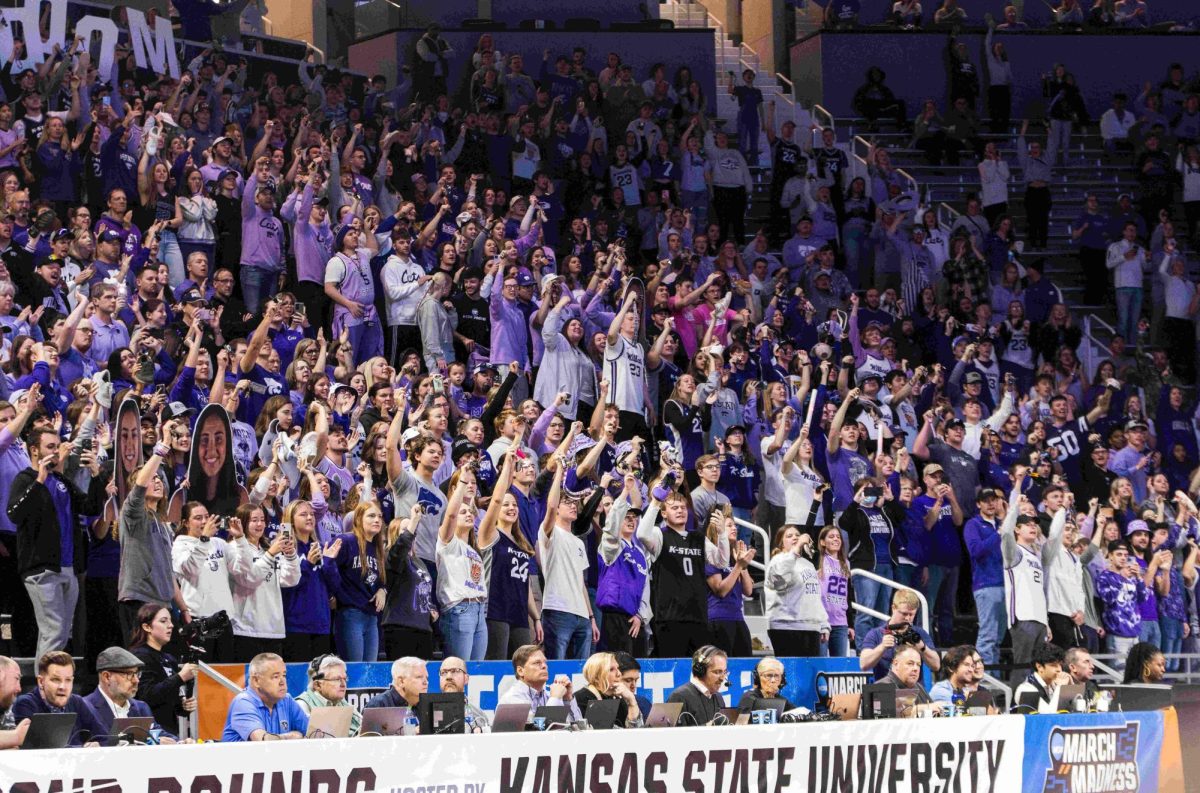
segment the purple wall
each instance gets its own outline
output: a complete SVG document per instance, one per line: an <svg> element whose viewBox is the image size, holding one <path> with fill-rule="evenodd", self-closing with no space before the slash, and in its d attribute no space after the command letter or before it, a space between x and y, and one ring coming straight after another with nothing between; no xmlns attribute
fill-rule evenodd
<svg viewBox="0 0 1200 793"><path fill-rule="evenodd" d="M666 32L633 32L491 31L495 47L505 55L520 53L524 60L524 72L536 78L541 66L543 49L550 49L552 61L560 55L569 56L575 46L583 45L588 51L587 66L597 74L604 66L607 53L613 51L633 67L635 80L648 79L650 66L659 62L666 64L669 80L678 66L688 65L710 99L710 107L715 106L715 61L712 31L707 29L678 29ZM352 45L350 59L351 68L373 73L384 59L391 58L398 64L411 64L415 43L423 31L405 31L390 33ZM480 31L443 30L442 35L457 52L451 62L448 86L455 92L463 82L467 62L480 36Z"/></svg>
<svg viewBox="0 0 1200 793"><path fill-rule="evenodd" d="M1040 76L1060 60L1075 74L1089 111L1097 117L1109 106L1111 95L1118 90L1135 97L1147 80L1156 85L1166 77L1168 63L1181 62L1190 76L1200 64L1200 35L1189 34L1099 35L1034 34L997 35L1007 48L1014 75L1013 115L1023 115L1032 102L1041 102ZM931 97L944 107L947 91L947 78L943 55L948 41L943 33L862 32L852 33L821 33L791 46L792 73L800 98L818 102L837 116L851 116L853 92L863 83L867 67L877 65L887 73L887 85L908 103L910 117L915 117L919 101ZM962 36L974 62L981 65L984 36L971 34Z"/></svg>

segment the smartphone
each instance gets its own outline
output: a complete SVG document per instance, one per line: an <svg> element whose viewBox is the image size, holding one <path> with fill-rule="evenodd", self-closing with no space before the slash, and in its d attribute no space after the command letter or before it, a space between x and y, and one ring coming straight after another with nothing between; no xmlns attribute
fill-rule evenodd
<svg viewBox="0 0 1200 793"><path fill-rule="evenodd" d="M1103 507L1099 509L1099 514L1109 520L1114 519L1114 509L1110 507Z"/></svg>
<svg viewBox="0 0 1200 793"><path fill-rule="evenodd" d="M111 97L107 94L102 96L101 101L102 105L106 107L111 107Z"/></svg>
<svg viewBox="0 0 1200 793"><path fill-rule="evenodd" d="M279 537L284 540L289 540L293 539L293 528L291 523L286 522L281 524Z"/></svg>
<svg viewBox="0 0 1200 793"><path fill-rule="evenodd" d="M868 487L864 489L864 497L878 500L883 495L883 491L882 487Z"/></svg>
<svg viewBox="0 0 1200 793"><path fill-rule="evenodd" d="M302 318L306 316L306 304L299 302L295 305L294 311L294 315Z"/></svg>

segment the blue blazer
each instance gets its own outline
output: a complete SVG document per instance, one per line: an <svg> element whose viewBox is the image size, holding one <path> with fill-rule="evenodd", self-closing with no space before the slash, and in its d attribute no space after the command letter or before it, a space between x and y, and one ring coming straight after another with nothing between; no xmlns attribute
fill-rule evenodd
<svg viewBox="0 0 1200 793"><path fill-rule="evenodd" d="M90 706L101 729L101 735L110 735L115 716L108 702L98 688L84 698L85 702ZM149 717L153 718L153 714L148 704L138 699L131 699L128 717ZM168 731L164 730L164 734L169 735L174 738L173 734ZM154 726L159 729L162 726L155 722Z"/></svg>

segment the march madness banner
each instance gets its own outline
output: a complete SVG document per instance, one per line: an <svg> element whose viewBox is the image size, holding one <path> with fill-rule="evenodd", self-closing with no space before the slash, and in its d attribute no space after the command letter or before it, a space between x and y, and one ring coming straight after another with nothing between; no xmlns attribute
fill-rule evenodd
<svg viewBox="0 0 1200 793"><path fill-rule="evenodd" d="M1021 790L1022 716L976 718L659 729L649 734L644 730L370 738L52 751L6 752L0 762L0 789L6 793L235 793L258 790L279 793L606 793L756 793L903 791L907 793L1014 793Z"/></svg>
<svg viewBox="0 0 1200 793"><path fill-rule="evenodd" d="M1178 730L1174 710L1146 712L1028 716L1025 723L1025 746L1023 770L1026 791L1043 791L1047 793L1154 793L1183 790Z"/></svg>

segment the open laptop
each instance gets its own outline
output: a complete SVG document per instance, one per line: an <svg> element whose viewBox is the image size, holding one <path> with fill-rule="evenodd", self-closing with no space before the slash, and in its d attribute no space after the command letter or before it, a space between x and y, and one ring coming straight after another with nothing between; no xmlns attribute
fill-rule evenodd
<svg viewBox="0 0 1200 793"><path fill-rule="evenodd" d="M399 707L389 708L368 708L363 710L359 734L360 737L379 736L394 736L401 735L406 721L411 714L411 709Z"/></svg>
<svg viewBox="0 0 1200 793"><path fill-rule="evenodd" d="M93 738L105 746L116 746L122 740L130 743L145 744L155 723L153 717L124 717L122 718L114 718L109 731L110 735L103 739Z"/></svg>
<svg viewBox="0 0 1200 793"><path fill-rule="evenodd" d="M537 708L534 714L535 723L543 719L541 729L565 729L571 717L570 707L565 705L544 705Z"/></svg>
<svg viewBox="0 0 1200 793"><path fill-rule="evenodd" d="M524 731L529 720L531 705L527 703L510 703L497 705L491 727L492 732L499 733Z"/></svg>
<svg viewBox="0 0 1200 793"><path fill-rule="evenodd" d="M853 693L841 693L831 695L828 707L830 712L837 716L839 720L858 720L862 697L861 691Z"/></svg>
<svg viewBox="0 0 1200 793"><path fill-rule="evenodd" d="M649 715L646 720L646 726L654 728L665 727L675 727L683 710L683 703L679 702L669 703L657 703L653 704Z"/></svg>
<svg viewBox="0 0 1200 793"><path fill-rule="evenodd" d="M67 746L77 719L77 713L50 713L48 714L34 714L30 716L30 725L20 749L60 749Z"/></svg>
<svg viewBox="0 0 1200 793"><path fill-rule="evenodd" d="M966 704L968 715L974 716L981 715L988 715L990 711L994 706L994 698L991 692L985 689L980 688L970 694L966 700Z"/></svg>
<svg viewBox="0 0 1200 793"><path fill-rule="evenodd" d="M736 724L740 711L736 708L720 708L718 714L713 723L719 726L724 725L732 725Z"/></svg>
<svg viewBox="0 0 1200 793"><path fill-rule="evenodd" d="M349 707L326 706L313 708L309 715L308 728L305 738L345 738L349 736L350 728L354 709Z"/></svg>
<svg viewBox="0 0 1200 793"><path fill-rule="evenodd" d="M621 702L617 699L598 699L588 703L584 718L591 728L597 730L605 730L614 728Z"/></svg>

